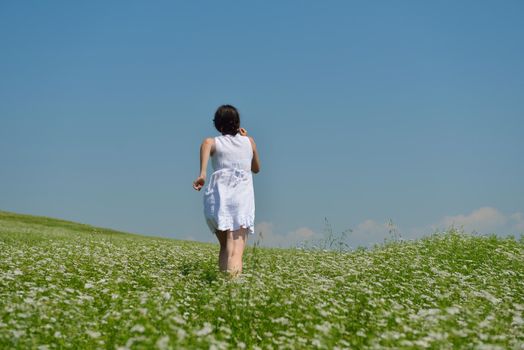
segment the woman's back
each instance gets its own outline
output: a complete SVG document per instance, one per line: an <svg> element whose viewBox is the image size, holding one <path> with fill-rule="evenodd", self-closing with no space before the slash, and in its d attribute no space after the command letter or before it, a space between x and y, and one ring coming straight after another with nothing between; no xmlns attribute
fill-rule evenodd
<svg viewBox="0 0 524 350"><path fill-rule="evenodd" d="M232 169L239 169L251 172L251 164L253 156L253 151L250 140L247 136L243 136L238 133L234 136L228 134L215 137L215 151L211 157L213 167L214 171L220 170L225 168Z"/></svg>
<svg viewBox="0 0 524 350"><path fill-rule="evenodd" d="M248 228L250 233L254 235L254 215L255 205L251 165L253 157L253 150L250 139L237 133L236 135L224 135L215 137L215 150L211 158L214 169L204 193L204 211L207 222L212 232L221 231L233 231L243 228Z"/></svg>

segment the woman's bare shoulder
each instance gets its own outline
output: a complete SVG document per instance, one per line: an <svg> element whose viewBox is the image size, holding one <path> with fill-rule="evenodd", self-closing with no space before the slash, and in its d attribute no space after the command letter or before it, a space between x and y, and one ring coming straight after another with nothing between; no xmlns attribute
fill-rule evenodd
<svg viewBox="0 0 524 350"><path fill-rule="evenodd" d="M216 146L215 145L215 139L211 137L207 137L209 138L205 138L202 143L201 148L209 148L211 156L212 155L213 155L215 151Z"/></svg>
<svg viewBox="0 0 524 350"><path fill-rule="evenodd" d="M202 143L203 144L211 144L211 145L215 143L215 141L214 137L208 137L204 139Z"/></svg>
<svg viewBox="0 0 524 350"><path fill-rule="evenodd" d="M255 138L254 140L253 136L245 136L249 139L249 143L251 143L251 147L255 150L257 149L257 144L255 142Z"/></svg>

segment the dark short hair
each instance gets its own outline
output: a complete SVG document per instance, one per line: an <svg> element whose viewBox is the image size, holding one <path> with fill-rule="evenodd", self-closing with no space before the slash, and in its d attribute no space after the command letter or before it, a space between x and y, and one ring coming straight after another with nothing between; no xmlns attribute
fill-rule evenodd
<svg viewBox="0 0 524 350"><path fill-rule="evenodd" d="M240 118L238 110L234 106L230 105L221 105L216 111L213 121L215 126L217 130L223 134L235 135L238 133L240 126Z"/></svg>

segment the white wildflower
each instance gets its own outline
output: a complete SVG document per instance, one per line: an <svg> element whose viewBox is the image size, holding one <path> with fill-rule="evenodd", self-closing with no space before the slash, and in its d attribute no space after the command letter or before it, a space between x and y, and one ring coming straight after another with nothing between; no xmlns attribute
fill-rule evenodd
<svg viewBox="0 0 524 350"><path fill-rule="evenodd" d="M320 310L319 312L321 316L326 317L327 317L331 314L330 313L324 310Z"/></svg>
<svg viewBox="0 0 524 350"><path fill-rule="evenodd" d="M329 322L325 322L321 325L315 325L315 329L316 329L321 332L325 334L329 333L329 332L331 329L331 324Z"/></svg>
<svg viewBox="0 0 524 350"><path fill-rule="evenodd" d="M274 323L278 323L283 325L287 325L289 324L289 320L288 319L284 317L279 317L281 318L277 318L272 320Z"/></svg>
<svg viewBox="0 0 524 350"><path fill-rule="evenodd" d="M524 321L522 317L519 315L514 315L512 321L511 325L518 325L516 326L524 325Z"/></svg>
<svg viewBox="0 0 524 350"><path fill-rule="evenodd" d="M171 318L177 323L182 325L186 323L186 320L182 317L178 315L176 315Z"/></svg>
<svg viewBox="0 0 524 350"><path fill-rule="evenodd" d="M416 340L413 342L417 347L422 348L426 348L430 347L430 343L425 339L418 339L420 340Z"/></svg>
<svg viewBox="0 0 524 350"><path fill-rule="evenodd" d="M206 322L205 321L203 328L199 329L201 330L194 331L194 334L198 336L203 336L207 335L211 333L213 329L210 323Z"/></svg>
<svg viewBox="0 0 524 350"><path fill-rule="evenodd" d="M458 307L454 306L450 307L448 307L446 308L446 312L451 315L459 314L460 310Z"/></svg>
<svg viewBox="0 0 524 350"><path fill-rule="evenodd" d="M312 340L312 345L316 347L321 347L322 344L321 344L320 340L315 338L315 339Z"/></svg>
<svg viewBox="0 0 524 350"><path fill-rule="evenodd" d="M132 332L143 333L145 331L145 327L144 326L140 324L136 324L136 325L132 327L130 331Z"/></svg>
<svg viewBox="0 0 524 350"><path fill-rule="evenodd" d="M475 349L482 350L504 350L505 348L501 346L493 344L478 344L475 348Z"/></svg>
<svg viewBox="0 0 524 350"><path fill-rule="evenodd" d="M159 338L156 342L156 347L160 350L164 350L168 349L169 340L170 340L169 336L166 335Z"/></svg>
<svg viewBox="0 0 524 350"><path fill-rule="evenodd" d="M180 339L180 341L184 339L187 335L187 333L184 329L180 328L177 331L177 337L179 341Z"/></svg>
<svg viewBox="0 0 524 350"><path fill-rule="evenodd" d="M12 333L15 338L19 338L25 334L25 331L23 330L13 330Z"/></svg>
<svg viewBox="0 0 524 350"><path fill-rule="evenodd" d="M520 311L524 311L524 305L522 304L514 303L513 305L515 309Z"/></svg>
<svg viewBox="0 0 524 350"><path fill-rule="evenodd" d="M463 338L468 336L468 333L466 332L462 329L455 329L451 331L455 336L461 337Z"/></svg>
<svg viewBox="0 0 524 350"><path fill-rule="evenodd" d="M97 331L95 331L87 330L86 333L88 336L94 339L96 339L100 337L101 335L101 333Z"/></svg>
<svg viewBox="0 0 524 350"><path fill-rule="evenodd" d="M482 297L491 302L491 303L496 305L496 304L500 303L501 300L497 298L488 292L486 291L475 291L474 290L473 295L480 297Z"/></svg>

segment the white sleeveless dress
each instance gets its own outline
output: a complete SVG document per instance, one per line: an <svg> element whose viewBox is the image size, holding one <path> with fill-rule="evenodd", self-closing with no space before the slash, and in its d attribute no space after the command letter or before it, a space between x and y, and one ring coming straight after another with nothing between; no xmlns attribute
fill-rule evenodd
<svg viewBox="0 0 524 350"><path fill-rule="evenodd" d="M211 175L204 192L204 214L208 225L213 234L217 231L237 230L241 228L247 228L250 234L254 234L255 204L254 197L253 178L251 170L253 151L251 143L248 137L238 134L234 135L224 135L215 137L215 151L211 158L214 171Z"/></svg>

